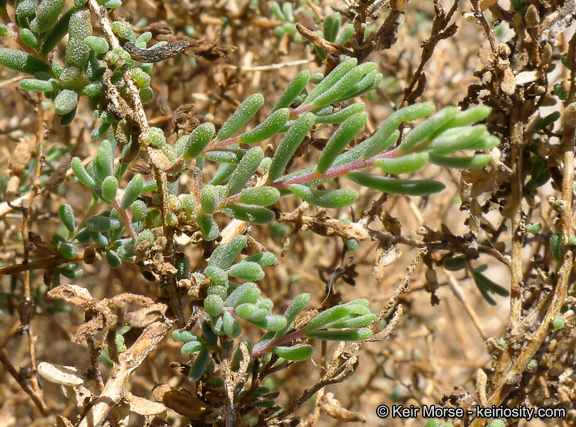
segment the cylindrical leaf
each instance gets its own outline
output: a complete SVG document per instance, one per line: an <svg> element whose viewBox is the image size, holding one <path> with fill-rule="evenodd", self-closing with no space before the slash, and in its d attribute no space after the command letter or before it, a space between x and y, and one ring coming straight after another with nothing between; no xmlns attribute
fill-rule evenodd
<svg viewBox="0 0 576 427"><path fill-rule="evenodd" d="M251 187L243 190L240 194L240 201L244 203L262 206L268 206L272 205L277 202L280 197L280 192L276 188L272 187Z"/></svg>
<svg viewBox="0 0 576 427"><path fill-rule="evenodd" d="M59 207L59 216L63 223L70 233L73 233L75 230L75 224L74 213L72 207L68 204L64 204Z"/></svg>
<svg viewBox="0 0 576 427"><path fill-rule="evenodd" d="M340 13L337 12L332 15L325 18L323 27L324 31L324 37L327 41L331 42L335 42L337 36L340 29Z"/></svg>
<svg viewBox="0 0 576 427"><path fill-rule="evenodd" d="M292 103L299 95L305 88L309 81L311 76L310 72L308 70L304 70L297 74L284 91L277 102L273 108L273 112L280 109L289 107Z"/></svg>
<svg viewBox="0 0 576 427"><path fill-rule="evenodd" d="M199 353L195 359L191 367L189 372L188 379L193 382L199 380L202 376L208 362L209 357L209 353L207 349L202 349Z"/></svg>
<svg viewBox="0 0 576 427"><path fill-rule="evenodd" d="M228 181L227 190L227 195L233 195L241 191L244 186L250 179L260 164L264 157L263 151L261 147L257 146L251 149L245 154Z"/></svg>
<svg viewBox="0 0 576 427"><path fill-rule="evenodd" d="M224 124L218 133L217 140L221 141L235 135L256 113L260 109L264 102L264 98L261 93L256 93L247 98L240 106Z"/></svg>
<svg viewBox="0 0 576 427"><path fill-rule="evenodd" d="M101 144L99 148L96 156L93 162L94 166L94 170L96 181L101 183L108 176L112 175L113 169L114 155L111 144L109 140L104 140Z"/></svg>
<svg viewBox="0 0 576 427"><path fill-rule="evenodd" d="M101 232L105 232L113 230L120 228L122 224L118 219L107 217L100 215L89 217L86 221L86 226L89 230L94 231Z"/></svg>
<svg viewBox="0 0 576 427"><path fill-rule="evenodd" d="M117 179L113 176L106 177L102 183L101 190L102 199L107 203L111 204L116 195L118 188L118 183Z"/></svg>
<svg viewBox="0 0 576 427"><path fill-rule="evenodd" d="M388 158L376 160L375 164L386 173L396 175L406 173L415 172L425 166L428 161L429 155L426 151L421 153L415 153L409 154L396 158Z"/></svg>
<svg viewBox="0 0 576 427"><path fill-rule="evenodd" d="M172 337L177 341L185 343L198 340L198 338L188 330L179 329L172 332Z"/></svg>
<svg viewBox="0 0 576 427"><path fill-rule="evenodd" d="M367 74L376 68L376 64L372 62L368 62L354 68L345 75L332 86L313 101L314 106L321 107L338 101L349 91L350 87L358 82Z"/></svg>
<svg viewBox="0 0 576 427"><path fill-rule="evenodd" d="M356 201L359 196L357 191L350 189L320 190L312 189L303 185L296 184L294 185L290 185L289 189L297 196L303 200L313 205L328 208L340 208L351 204Z"/></svg>
<svg viewBox="0 0 576 427"><path fill-rule="evenodd" d="M252 144L260 142L271 137L279 132L288 120L291 111L287 108L282 108L273 113L263 122L254 128L240 136L239 139L242 143L248 144Z"/></svg>
<svg viewBox="0 0 576 427"><path fill-rule="evenodd" d="M58 248L60 253L64 258L69 259L74 259L78 256L79 252L79 248L75 244L67 242L62 242L64 243L60 244Z"/></svg>
<svg viewBox="0 0 576 427"><path fill-rule="evenodd" d="M228 307L236 307L241 304L248 303L255 303L260 296L261 292L255 283L251 282L248 282L243 284L233 291L226 299L225 304Z"/></svg>
<svg viewBox="0 0 576 427"><path fill-rule="evenodd" d="M199 215L196 217L196 221L202 233L203 237L205 241L211 241L215 240L218 236L220 231L217 223L211 216L207 215Z"/></svg>
<svg viewBox="0 0 576 427"><path fill-rule="evenodd" d="M261 267L271 266L277 263L277 261L276 257L273 253L269 252L262 252L250 256L245 259L247 261L257 262Z"/></svg>
<svg viewBox="0 0 576 427"><path fill-rule="evenodd" d="M267 315L269 314L269 310L262 308L250 303L245 303L237 306L235 310L236 314L241 318L250 321L260 321L264 320Z"/></svg>
<svg viewBox="0 0 576 427"><path fill-rule="evenodd" d="M317 173L322 174L328 170L338 156L356 135L365 125L368 117L367 113L357 113L344 121L329 140L320 156L316 170Z"/></svg>
<svg viewBox="0 0 576 427"><path fill-rule="evenodd" d="M260 321L249 321L253 324L262 329L270 331L279 331L285 328L287 323L285 318L283 316L275 315L269 315Z"/></svg>
<svg viewBox="0 0 576 427"><path fill-rule="evenodd" d="M222 317L223 325L223 332L231 338L237 338L241 333L241 328L237 321L229 311L225 311Z"/></svg>
<svg viewBox="0 0 576 427"><path fill-rule="evenodd" d="M43 33L52 28L57 21L60 13L62 11L66 1L64 0L42 0L36 11L36 16L30 23L30 29L36 33Z"/></svg>
<svg viewBox="0 0 576 427"><path fill-rule="evenodd" d="M119 268L122 262L116 251L112 250L106 250L105 252L105 256L106 260L111 267L114 268Z"/></svg>
<svg viewBox="0 0 576 427"><path fill-rule="evenodd" d="M401 194L413 196L419 196L433 194L441 191L446 187L443 183L432 180L404 180L372 175L364 172L350 172L347 176L350 180L360 185L378 190L382 192L396 194Z"/></svg>
<svg viewBox="0 0 576 427"><path fill-rule="evenodd" d="M225 270L222 269L213 265L208 265L205 269L203 273L211 282L217 285L222 285L228 282L228 275Z"/></svg>
<svg viewBox="0 0 576 427"><path fill-rule="evenodd" d="M222 187L210 185L207 185L202 189L201 194L200 201L203 211L208 214L211 214L215 212L218 206L219 201L224 195L222 189Z"/></svg>
<svg viewBox="0 0 576 427"><path fill-rule="evenodd" d="M413 148L417 144L422 141L432 137L437 130L441 128L447 123L455 117L458 112L457 107L450 106L444 108L424 121L406 135L399 148L401 151L406 152Z"/></svg>
<svg viewBox="0 0 576 427"><path fill-rule="evenodd" d="M330 114L322 115L316 115L316 123L320 123L333 124L340 123L347 119L355 114L360 113L364 111L365 103L355 103L339 111Z"/></svg>
<svg viewBox="0 0 576 427"><path fill-rule="evenodd" d="M486 154L478 154L471 157L452 157L439 155L434 153L430 153L430 162L437 165L451 168L456 169L470 170L475 169L479 169L485 167L490 161L490 156Z"/></svg>
<svg viewBox="0 0 576 427"><path fill-rule="evenodd" d="M128 184L124 192L121 203L121 207L124 209L128 209L133 204L143 191L143 179L140 174L136 174L131 180Z"/></svg>
<svg viewBox="0 0 576 427"><path fill-rule="evenodd" d="M327 91L332 87L345 75L357 65L357 58L351 58L342 62L336 67L332 71L329 75L324 78L310 93L304 101L303 104L307 104L315 100L319 96Z"/></svg>
<svg viewBox="0 0 576 427"><path fill-rule="evenodd" d="M69 25L69 39L65 54L66 64L69 66L76 67L81 70L85 69L90 53L90 49L84 41L86 37L90 36L92 33L90 10L84 9L73 13L70 18Z"/></svg>
<svg viewBox="0 0 576 427"><path fill-rule="evenodd" d="M312 319L306 326L306 331L313 331L317 329L321 328L328 324L336 321L343 317L347 316L350 312L350 308L343 304L331 308L321 313Z"/></svg>
<svg viewBox="0 0 576 427"><path fill-rule="evenodd" d="M65 115L76 109L79 99L79 95L75 90L64 89L59 92L54 101L54 109L56 113L60 116Z"/></svg>
<svg viewBox="0 0 576 427"><path fill-rule="evenodd" d="M55 81L51 80L26 79L25 79L19 81L19 86L26 90L40 91L45 92L50 92L57 91L59 87Z"/></svg>
<svg viewBox="0 0 576 427"><path fill-rule="evenodd" d="M272 182L278 178L283 172L286 166L302 141L307 134L314 125L315 121L315 116L311 113L305 113L299 117L293 125L289 128L276 150L269 171L269 182Z"/></svg>
<svg viewBox="0 0 576 427"><path fill-rule="evenodd" d="M272 221L275 217L273 212L263 207L255 205L250 205L242 203L236 203L223 209L223 212L232 217L253 224L266 224Z"/></svg>
<svg viewBox="0 0 576 427"><path fill-rule="evenodd" d="M435 109L434 105L427 103L421 103L405 107L391 114L389 117L372 136L363 143L365 146L363 157L368 158L372 157L382 152L395 142L397 138L393 139L391 138L401 123L415 120L429 116Z"/></svg>
<svg viewBox="0 0 576 427"><path fill-rule="evenodd" d="M335 341L363 341L369 339L372 335L372 331L367 328L359 328L361 329L346 330L324 331L316 331L308 333L305 335L307 338L324 340Z"/></svg>
<svg viewBox="0 0 576 427"><path fill-rule="evenodd" d="M42 72L51 73L51 66L42 60L23 51L5 48L0 48L0 64L8 68L28 74L34 74L38 72Z"/></svg>
<svg viewBox="0 0 576 427"><path fill-rule="evenodd" d="M196 157L201 154L204 149L208 144L214 136L215 130L213 123L204 123L195 128L192 133L188 136L185 144L183 144L184 148L183 152L185 152L184 158L187 160Z"/></svg>
<svg viewBox="0 0 576 427"><path fill-rule="evenodd" d="M59 19L53 27L44 34L40 45L39 52L42 54L46 54L52 51L55 47L68 32L70 19L73 12L73 8L71 8Z"/></svg>
<svg viewBox="0 0 576 427"><path fill-rule="evenodd" d="M204 308L210 316L217 316L221 314L224 306L224 302L220 296L216 295L208 295L204 301Z"/></svg>
<svg viewBox="0 0 576 427"><path fill-rule="evenodd" d="M213 252L208 263L208 266L214 266L223 269L228 269L232 264L234 260L240 253L247 243L247 237L242 235L235 237L228 243L218 246Z"/></svg>
<svg viewBox="0 0 576 427"><path fill-rule="evenodd" d="M84 41L93 51L99 54L103 54L107 52L110 47L106 39L101 37L91 36L87 36Z"/></svg>
<svg viewBox="0 0 576 427"><path fill-rule="evenodd" d="M181 353L187 355L192 354L205 349L205 345L200 341L194 340L195 341L190 341L185 343L182 347L181 349Z"/></svg>
<svg viewBox="0 0 576 427"><path fill-rule="evenodd" d="M274 353L283 358L287 360L294 361L301 361L309 359L313 353L313 347L307 344L305 345L296 346L290 347L282 346L274 347L273 349Z"/></svg>
<svg viewBox="0 0 576 427"><path fill-rule="evenodd" d="M255 262L244 261L237 264L233 265L229 271L230 276L238 278L244 280L257 281L263 278L265 274L260 265Z"/></svg>

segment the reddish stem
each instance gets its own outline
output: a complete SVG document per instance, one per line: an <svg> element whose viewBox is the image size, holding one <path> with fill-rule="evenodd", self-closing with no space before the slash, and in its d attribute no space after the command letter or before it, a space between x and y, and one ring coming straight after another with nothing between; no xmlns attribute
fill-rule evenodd
<svg viewBox="0 0 576 427"><path fill-rule="evenodd" d="M127 227L130 234L134 242L135 244L137 240L137 235L134 228L132 223L126 212L121 206L117 199L115 197L112 202L114 207L117 211L119 213L120 217Z"/></svg>

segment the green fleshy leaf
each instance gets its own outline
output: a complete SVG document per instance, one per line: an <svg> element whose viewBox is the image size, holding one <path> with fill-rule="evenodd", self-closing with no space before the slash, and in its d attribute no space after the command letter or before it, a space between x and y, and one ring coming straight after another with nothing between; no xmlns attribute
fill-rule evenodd
<svg viewBox="0 0 576 427"><path fill-rule="evenodd" d="M228 307L233 307L235 308L241 304L250 303L255 303L260 296L261 292L255 283L251 282L246 282L233 291L226 299L225 304Z"/></svg>
<svg viewBox="0 0 576 427"><path fill-rule="evenodd" d="M475 283L480 292L487 302L492 305L497 305L496 301L488 294L491 293L496 294L504 297L509 296L509 292L504 288L489 279L485 276L477 269L472 271L472 275Z"/></svg>
<svg viewBox="0 0 576 427"><path fill-rule="evenodd" d="M283 108L289 107L292 103L299 95L305 88L309 81L311 76L310 72L308 70L304 70L297 74L284 91L277 102L274 106L272 110L274 112Z"/></svg>
<svg viewBox="0 0 576 427"><path fill-rule="evenodd" d="M375 164L386 173L396 175L406 173L415 172L425 166L428 161L429 155L426 151L421 153L414 153L405 155L397 158L381 159L375 161Z"/></svg>
<svg viewBox="0 0 576 427"><path fill-rule="evenodd" d="M236 164L230 164L224 163L219 166L216 172L213 177L208 184L215 185L222 185L226 183L232 174L235 170L237 166Z"/></svg>
<svg viewBox="0 0 576 427"><path fill-rule="evenodd" d="M81 183L89 188L93 189L96 187L96 183L94 179L86 170L82 164L81 160L77 157L74 157L71 162L71 167L75 175Z"/></svg>
<svg viewBox="0 0 576 427"><path fill-rule="evenodd" d="M86 226L89 230L93 231L102 232L106 232L118 229L123 225L118 219L107 217L100 215L89 217L86 221Z"/></svg>
<svg viewBox="0 0 576 427"><path fill-rule="evenodd" d="M65 55L66 62L67 66L76 67L81 70L84 70L88 61L90 53L90 47L87 46L84 41L86 37L92 35L92 29L90 11L84 9L73 13L70 18L69 25L69 39Z"/></svg>
<svg viewBox="0 0 576 427"><path fill-rule="evenodd" d="M232 264L234 260L240 253L245 246L247 242L246 236L235 236L229 243L223 244L217 247L213 252L208 263L208 266L214 266L218 267L222 269L228 269Z"/></svg>
<svg viewBox="0 0 576 427"><path fill-rule="evenodd" d="M453 119L448 122L442 130L454 127L460 127L467 126L474 123L484 120L488 117L492 110L489 106L477 106L464 111L458 113Z"/></svg>
<svg viewBox="0 0 576 427"><path fill-rule="evenodd" d="M244 261L239 263L232 266L229 271L230 276L238 278L244 280L257 281L263 278L265 274L261 267L258 263L248 261Z"/></svg>
<svg viewBox="0 0 576 427"><path fill-rule="evenodd" d="M203 209L205 213L210 214L214 213L216 210L220 201L224 195L225 188L220 186L214 186L208 184L202 189L201 193L200 202Z"/></svg>
<svg viewBox="0 0 576 427"><path fill-rule="evenodd" d="M183 146L182 153L179 152L176 154L181 155L184 153L184 159L187 160L199 156L213 138L215 131L214 125L211 123L204 123L195 128L191 134L181 138L186 138Z"/></svg>
<svg viewBox="0 0 576 427"><path fill-rule="evenodd" d="M62 16L51 29L46 32L43 37L40 44L39 52L45 55L52 51L56 46L68 32L70 19L73 12L73 8L72 8L62 15Z"/></svg>
<svg viewBox="0 0 576 427"><path fill-rule="evenodd" d="M252 322L256 322L263 321L269 314L269 310L262 308L260 308L254 304L249 303L245 303L237 306L235 310L236 314L241 318Z"/></svg>
<svg viewBox="0 0 576 427"><path fill-rule="evenodd" d="M415 120L426 117L433 113L435 109L434 105L427 103L420 103L405 107L392 113L389 118L385 121L375 133L363 143L364 147L363 157L368 158L372 157L384 151L395 142L397 138L392 138L397 129L401 123Z"/></svg>
<svg viewBox="0 0 576 427"><path fill-rule="evenodd" d="M236 149L223 149L221 150L213 150L205 153L204 157L209 160L215 162L223 163L238 164L244 155L246 150Z"/></svg>
<svg viewBox="0 0 576 427"><path fill-rule="evenodd" d="M337 36L340 29L340 13L337 12L332 15L326 17L323 27L324 31L324 37L327 41L331 42L335 42Z"/></svg>
<svg viewBox="0 0 576 427"><path fill-rule="evenodd" d="M142 176L140 174L136 174L130 181L127 186L124 192L121 203L121 207L124 209L128 209L133 204L143 191L143 186L144 184Z"/></svg>
<svg viewBox="0 0 576 427"><path fill-rule="evenodd" d="M458 111L457 107L450 106L444 108L430 117L407 134L399 148L402 152L407 152L420 142L432 137L436 131L440 129L457 115Z"/></svg>
<svg viewBox="0 0 576 427"><path fill-rule="evenodd" d="M75 230L75 223L74 212L72 208L69 204L64 204L59 207L59 216L63 223L70 233L73 233Z"/></svg>
<svg viewBox="0 0 576 427"><path fill-rule="evenodd" d="M93 51L99 54L103 54L107 52L110 48L109 44L105 38L94 36L87 36L84 40L85 44L89 46Z"/></svg>
<svg viewBox="0 0 576 427"><path fill-rule="evenodd" d="M313 347L307 344L305 345L296 346L290 347L282 346L274 347L273 352L279 356L287 360L294 361L301 361L309 359L313 353Z"/></svg>
<svg viewBox="0 0 576 427"><path fill-rule="evenodd" d="M207 313L211 316L217 316L221 314L224 306L224 302L222 298L218 295L208 295L204 301L204 308Z"/></svg>
<svg viewBox="0 0 576 427"><path fill-rule="evenodd" d="M181 353L187 355L189 355L195 353L199 351L205 350L205 346L202 342L198 341L189 341L184 344L181 349Z"/></svg>
<svg viewBox="0 0 576 427"><path fill-rule="evenodd" d="M60 253L64 258L69 259L69 260L74 259L78 256L79 252L79 250L78 246L72 243L67 242L63 242L63 243L59 245L58 249Z"/></svg>
<svg viewBox="0 0 576 427"><path fill-rule="evenodd" d="M251 178L263 159L264 155L262 148L258 146L252 148L243 156L236 169L229 178L227 192L227 196L233 195L241 191L244 186Z"/></svg>
<svg viewBox="0 0 576 427"><path fill-rule="evenodd" d="M38 0L25 0L18 2L15 11L17 19L29 18L34 16L39 5L40 1ZM4 4L6 3L4 0Z"/></svg>
<svg viewBox="0 0 576 427"><path fill-rule="evenodd" d="M277 261L276 257L273 253L269 252L261 252L250 256L245 259L245 261L249 261L258 263L260 266L264 267L271 266L277 263Z"/></svg>
<svg viewBox="0 0 576 427"><path fill-rule="evenodd" d="M280 197L280 192L276 188L272 187L251 187L243 190L240 194L240 201L243 203L262 206L268 206L272 205L277 202Z"/></svg>
<svg viewBox="0 0 576 427"><path fill-rule="evenodd" d="M223 328L224 333L231 338L237 338L242 333L241 328L239 324L236 320L231 313L226 311L222 316Z"/></svg>
<svg viewBox="0 0 576 427"><path fill-rule="evenodd" d="M96 181L97 183L101 183L105 178L113 174L113 169L114 155L113 151L112 146L109 140L104 140L101 144L99 148L96 156L93 162Z"/></svg>
<svg viewBox="0 0 576 427"><path fill-rule="evenodd" d="M379 85L383 78L383 74L378 72L374 70L365 75L362 79L355 84L346 91L339 99L340 102L348 100L354 98L358 97L374 89Z"/></svg>
<svg viewBox="0 0 576 427"><path fill-rule="evenodd" d="M57 115L63 116L75 110L79 100L79 96L77 92L72 90L64 89L59 92L54 101L54 109Z"/></svg>
<svg viewBox="0 0 576 427"><path fill-rule="evenodd" d="M372 62L367 62L356 67L346 74L327 90L316 98L314 99L313 104L316 107L322 107L338 101L349 92L350 87L358 82L367 74L376 68L376 64Z"/></svg>
<svg viewBox="0 0 576 427"><path fill-rule="evenodd" d="M22 28L19 34L20 40L26 45L34 49L37 48L38 44L38 40L34 34L33 32L26 28Z"/></svg>
<svg viewBox="0 0 576 427"><path fill-rule="evenodd" d="M359 196L357 191L350 189L320 190L312 189L304 185L295 184L289 186L290 191L303 200L313 205L328 208L340 208L351 204L357 200Z"/></svg>
<svg viewBox="0 0 576 427"><path fill-rule="evenodd" d="M329 90L344 76L357 65L357 58L351 58L342 62L336 67L332 71L332 72L321 81L310 93L303 102L303 104L307 104L313 101L321 95Z"/></svg>
<svg viewBox="0 0 576 427"><path fill-rule="evenodd" d="M207 349L205 349L200 351L198 355L195 359L191 367L189 372L188 379L193 382L199 380L202 376L207 365L209 358L209 353Z"/></svg>
<svg viewBox="0 0 576 427"><path fill-rule="evenodd" d="M210 216L201 214L196 217L196 221L202 233L203 237L205 241L212 241L216 239L219 235L220 231L218 225L214 219Z"/></svg>
<svg viewBox="0 0 576 427"><path fill-rule="evenodd" d="M172 336L176 341L185 343L193 341L198 341L198 337L197 337L189 331L187 330L179 329L172 332Z"/></svg>
<svg viewBox="0 0 576 427"><path fill-rule="evenodd" d="M353 24L348 24L341 33L337 40L336 39L336 44L342 45L346 43L352 36L354 33L355 29Z"/></svg>
<svg viewBox="0 0 576 427"><path fill-rule="evenodd" d="M278 178L283 172L286 166L302 141L314 125L315 121L315 116L311 113L306 113L298 117L296 121L287 131L276 150L269 171L268 181L272 182Z"/></svg>
<svg viewBox="0 0 576 427"><path fill-rule="evenodd" d="M449 129L440 134L428 144L427 149L441 155L451 154L457 151L469 149L475 149L479 148L478 141L486 139L489 135L484 124L471 127L462 127Z"/></svg>
<svg viewBox="0 0 576 427"><path fill-rule="evenodd" d="M107 203L111 204L116 195L118 188L118 183L117 179L113 176L109 176L104 179L102 183L101 190L102 199Z"/></svg>
<svg viewBox="0 0 576 427"><path fill-rule="evenodd" d="M208 265L205 269L203 273L211 282L217 285L222 285L228 282L228 273L224 270L220 268L213 265Z"/></svg>
<svg viewBox="0 0 576 427"><path fill-rule="evenodd" d="M316 123L321 123L332 124L341 123L350 117L356 114L364 111L365 105L364 103L355 103L339 111L330 114L322 115L316 114Z"/></svg>
<svg viewBox="0 0 576 427"><path fill-rule="evenodd" d="M264 98L261 93L256 93L247 98L225 123L221 128L219 132L216 140L221 141L233 136L244 126L247 124L250 119L254 116L264 103Z"/></svg>
<svg viewBox="0 0 576 427"><path fill-rule="evenodd" d="M443 183L432 180L404 180L386 177L377 176L362 172L351 172L346 175L350 180L360 185L378 190L382 192L396 194L402 194L412 196L420 196L432 194L442 191L446 187Z"/></svg>
<svg viewBox="0 0 576 427"><path fill-rule="evenodd" d="M368 117L367 113L358 113L345 120L330 138L318 160L316 171L317 173L322 174L326 172L344 149L360 131L366 123Z"/></svg>
<svg viewBox="0 0 576 427"><path fill-rule="evenodd" d="M67 0L42 0L39 5L35 17L30 23L30 29L36 33L44 33L51 29L56 23L61 12Z"/></svg>
<svg viewBox="0 0 576 427"><path fill-rule="evenodd" d="M50 65L38 58L19 50L4 48L0 48L0 64L10 69L28 74L34 74L40 72L50 73L51 69Z"/></svg>
<svg viewBox="0 0 576 427"><path fill-rule="evenodd" d="M118 255L116 251L112 250L106 250L105 252L105 256L106 260L111 267L114 268L119 268L122 262L121 258Z"/></svg>
<svg viewBox="0 0 576 427"><path fill-rule="evenodd" d="M362 315L354 316L336 321L326 325L326 328L335 329L355 328L362 327L366 326L370 324L376 319L376 315L372 313Z"/></svg>
<svg viewBox="0 0 576 427"><path fill-rule="evenodd" d="M304 293L300 294L295 298L292 301L285 311L284 316L287 322L285 328L277 332L276 337L277 338L284 336L296 318L298 314L304 310L308 304L310 300L310 293Z"/></svg>
<svg viewBox="0 0 576 427"><path fill-rule="evenodd" d="M249 321L254 325L262 329L269 331L278 331L283 330L286 326L286 320L283 316L275 315L267 315L263 320L259 321Z"/></svg>
<svg viewBox="0 0 576 427"><path fill-rule="evenodd" d="M24 79L19 81L19 86L26 90L29 90L45 92L54 92L59 89L58 84L53 80Z"/></svg>
<svg viewBox="0 0 576 427"><path fill-rule="evenodd" d="M287 108L283 108L274 112L260 124L254 128L240 136L239 139L242 143L249 144L259 143L271 137L279 132L287 121L290 115L290 110Z"/></svg>
<svg viewBox="0 0 576 427"><path fill-rule="evenodd" d="M177 281L190 278L189 277L190 261L188 257L182 254L175 257L174 266L177 270L176 277Z"/></svg>
<svg viewBox="0 0 576 427"><path fill-rule="evenodd" d="M557 262L561 263L564 256L564 248L562 234L560 233L555 233L550 236L549 241L551 251L554 258Z"/></svg>
<svg viewBox="0 0 576 427"><path fill-rule="evenodd" d="M308 331L313 331L321 328L346 316L350 314L350 308L345 304L335 306L319 314L315 317L307 324L305 329Z"/></svg>
<svg viewBox="0 0 576 427"><path fill-rule="evenodd" d="M372 335L372 331L367 328L359 328L361 329L347 330L325 331L317 331L306 333L305 337L312 339L317 339L331 341L363 341L369 339Z"/></svg>
<svg viewBox="0 0 576 427"><path fill-rule="evenodd" d="M441 166L456 169L468 170L479 169L485 167L490 161L490 156L485 154L478 154L471 157L453 157L438 155L440 154L430 153L430 157L429 159L431 163Z"/></svg>
<svg viewBox="0 0 576 427"><path fill-rule="evenodd" d="M244 204L242 203L236 203L223 209L222 211L231 217L253 224L266 224L274 220L275 216L273 212L261 206Z"/></svg>

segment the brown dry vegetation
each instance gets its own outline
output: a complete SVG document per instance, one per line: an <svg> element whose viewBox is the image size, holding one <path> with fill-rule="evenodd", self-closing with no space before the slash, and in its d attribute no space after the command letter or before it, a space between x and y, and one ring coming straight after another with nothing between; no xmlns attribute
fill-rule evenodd
<svg viewBox="0 0 576 427"><path fill-rule="evenodd" d="M379 404L436 405L463 408L493 405L567 408L567 419L552 420L552 425L576 425L574 305L573 246L567 245L556 259L548 243L552 234L561 233L564 243L574 236L573 192L576 96L575 74L560 64L564 55L576 71L576 41L570 29L574 3L557 0L525 0L526 14L515 13L508 1L374 1L322 0L306 7L320 20L337 10L358 29L346 54L376 62L386 81L366 103L369 116L366 137L397 107L426 100L438 106L484 104L493 107L488 129L503 141L487 168L464 174L429 165L417 177L434 177L448 185L445 191L430 197L382 196L364 188L353 209L325 210L300 205L296 198L283 198L277 207L277 219L292 230L285 238L272 233L269 226L251 226L250 237L280 259L277 266L268 268L260 289L282 310L300 292L312 293L312 307L323 308L356 298L368 298L375 313L387 306L386 318L394 328L385 340L365 344L356 356L355 373L344 381L317 390L316 396L289 417L301 425L340 425L346 420L365 420L368 425L423 425L425 420L380 420L374 412ZM60 127L53 111L42 108L37 94L17 88L18 73L0 67L0 176L18 176L16 163L39 159L38 148L71 147L71 152L37 169L54 182L35 181L36 171L26 178L35 193L28 209L17 193L14 204L0 203L0 289L4 294L0 323L0 425L9 426L65 424L64 417L75 426L89 409L64 396L60 386L37 375L36 367L42 362L87 369L95 362L89 344L103 324L78 330L91 316L81 306L107 316L123 316L143 306L154 312L159 283L145 279L135 264L126 263L111 270L102 259L83 266L85 275L74 283L88 290L94 301L87 303L58 292L70 305L70 310L53 314L45 274L52 261L35 269L9 269L28 261L51 259L50 247L30 241L29 231L47 243L59 224L58 205L69 202L80 217L85 215L90 193L85 187L64 177L71 155L85 159L97 153L89 134L96 122L84 102L72 126ZM208 121L220 126L246 96L261 91L267 102L252 123L263 121L286 84L302 69L327 72L335 63L320 60L310 43L296 44L288 36L276 37L269 1L259 0L255 11L247 0L147 1L128 1L112 15L135 23L146 17L149 24L162 22L176 36L191 25L200 41L194 67L185 55L157 64L151 79L157 99L144 108L149 122L170 132ZM169 323L156 322L157 331L134 327L126 336L127 345L143 345L141 333L159 337L149 356L136 347L140 365L117 392L128 393L114 402L123 406L135 395L156 402L154 386L167 385L194 393L195 389L178 367L189 359L180 353L180 345L166 335ZM274 375L268 384L279 391L278 403L287 408L318 383L339 344L317 345L312 361L296 363ZM468 270L449 272L442 267L445 257L464 254L473 268L487 263L486 275L512 292L510 298L497 297L498 306L491 306L481 297ZM153 417L158 407L132 399L130 425L202 425L175 404L164 421ZM315 129L294 161L293 170L315 162L332 128L326 124ZM552 179L536 191L526 190L536 156L545 159ZM189 243L177 249L190 257L192 266L202 265L207 245ZM556 110L564 115L552 126L535 130L538 120ZM330 221L348 217L358 224L360 235ZM364 24L372 25L382 38L363 39L359 36ZM555 83L563 83L570 96L563 102L551 93ZM361 244L356 252L345 251L345 238L357 237ZM563 330L552 329L552 320L568 309ZM100 363L100 386L111 382L110 369ZM484 421L469 418L449 420L456 425L483 425ZM526 225L540 222L544 228L537 234L526 233ZM539 425L540 421L507 420L507 425ZM146 155L133 162L144 169L149 166ZM180 187L189 189L191 176L182 177ZM206 424L214 422L213 411L204 411ZM108 419L109 426L122 423Z"/></svg>

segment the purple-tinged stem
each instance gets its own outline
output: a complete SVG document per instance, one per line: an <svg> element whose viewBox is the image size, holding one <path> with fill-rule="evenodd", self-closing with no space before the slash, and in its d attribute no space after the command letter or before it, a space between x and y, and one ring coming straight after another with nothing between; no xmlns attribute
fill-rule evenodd
<svg viewBox="0 0 576 427"><path fill-rule="evenodd" d="M224 148L230 145L241 142L240 141L240 136L236 136L220 141L216 141L209 144L208 145L202 152L203 153L214 150L220 148Z"/></svg>
<svg viewBox="0 0 576 427"><path fill-rule="evenodd" d="M135 244L137 240L137 235L134 228L132 223L126 212L121 206L117 199L115 197L112 202L114 207L117 211L119 213L120 217L127 227L130 234L134 242Z"/></svg>
<svg viewBox="0 0 576 427"><path fill-rule="evenodd" d="M255 347L250 356L253 358L257 357L267 352L271 351L273 347L284 345L290 343L292 340L300 338L306 333L306 329L299 329L276 340L272 341L266 345L261 347Z"/></svg>
<svg viewBox="0 0 576 427"><path fill-rule="evenodd" d="M301 114L311 110L315 108L318 108L312 103L308 103L310 104L301 105L290 112L290 119L292 119L300 115Z"/></svg>
<svg viewBox="0 0 576 427"><path fill-rule="evenodd" d="M316 172L312 172L307 174L288 179L274 184L275 188L286 188L290 185L297 184L303 184L314 180L330 178L344 175L349 172L368 167L373 166L376 160L399 157L400 154L397 149L366 159L359 159L327 170L323 175Z"/></svg>

